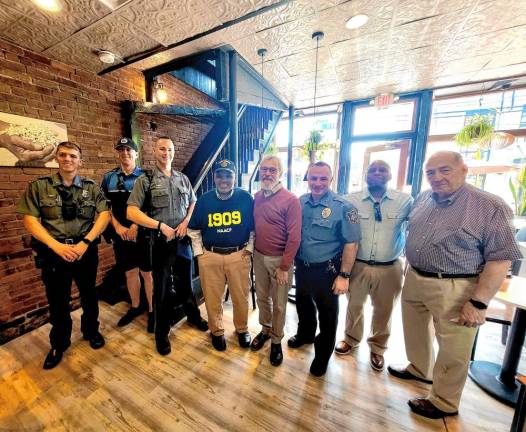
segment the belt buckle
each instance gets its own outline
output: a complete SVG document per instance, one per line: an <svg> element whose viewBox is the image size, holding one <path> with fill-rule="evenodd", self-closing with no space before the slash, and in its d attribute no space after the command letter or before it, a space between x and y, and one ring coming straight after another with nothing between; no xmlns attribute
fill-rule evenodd
<svg viewBox="0 0 526 432"><path fill-rule="evenodd" d="M67 238L64 240L64 244L73 245L75 243L73 238Z"/></svg>
<svg viewBox="0 0 526 432"><path fill-rule="evenodd" d="M438 272L437 275L439 279L443 279L442 273L440 272Z"/></svg>
<svg viewBox="0 0 526 432"><path fill-rule="evenodd" d="M376 261L372 260L369 260L367 263L368 265L373 266L375 265Z"/></svg>

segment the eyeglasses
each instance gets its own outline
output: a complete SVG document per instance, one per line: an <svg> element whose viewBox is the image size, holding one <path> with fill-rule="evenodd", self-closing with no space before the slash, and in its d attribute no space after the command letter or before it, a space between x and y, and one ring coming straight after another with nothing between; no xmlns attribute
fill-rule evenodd
<svg viewBox="0 0 526 432"><path fill-rule="evenodd" d="M380 222L382 221L382 216L381 212L380 203L379 202L375 202L374 205L375 221Z"/></svg>
<svg viewBox="0 0 526 432"><path fill-rule="evenodd" d="M267 173L267 172L271 174L276 174L278 171L278 169L273 167L261 167L260 170L263 173Z"/></svg>

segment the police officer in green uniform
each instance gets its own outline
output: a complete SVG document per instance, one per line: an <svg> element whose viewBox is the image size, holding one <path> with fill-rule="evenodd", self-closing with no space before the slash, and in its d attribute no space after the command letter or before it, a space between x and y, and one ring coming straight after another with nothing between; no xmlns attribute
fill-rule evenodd
<svg viewBox="0 0 526 432"><path fill-rule="evenodd" d="M311 375L320 376L324 375L335 345L338 320L338 311L339 295L346 293L349 288L350 273L354 263L361 235L357 210L347 201L330 190L332 179L332 172L330 166L323 162L317 162L310 166L307 175L308 186L311 192L300 197L300 202L302 209L302 226L301 243L295 260L296 270L296 304L298 316L298 327L297 334L288 340L289 348L298 348L305 344L315 343L315 357L310 368ZM317 326L316 309L319 317L320 333L315 337Z"/></svg>
<svg viewBox="0 0 526 432"><path fill-rule="evenodd" d="M192 291L192 252L187 232L187 227L195 206L196 198L189 179L183 174L172 169L171 164L174 157L174 145L170 137L159 137L153 150L156 163L154 171L138 178L128 200L127 217L130 221L154 231L152 253L152 266L154 289L155 338L157 351L162 355L167 355L172 351L168 336L170 328L170 311L172 300L170 293L173 277L175 281L176 296L181 300L189 323L204 331L208 330L208 323L201 318L195 297Z"/></svg>
<svg viewBox="0 0 526 432"><path fill-rule="evenodd" d="M24 215L23 219L24 225L33 238L37 266L42 269L42 279L45 287L49 305L50 322L52 326L50 337L51 348L43 365L44 369L54 368L61 361L63 353L70 345L72 322L70 315L71 283L74 279L79 291L83 313L81 319L81 329L84 339L88 341L93 349L101 348L105 342L99 331L98 315L99 311L95 288L98 259L98 237L106 227L110 219L107 201L95 181L78 176L78 171L82 164L80 147L72 142L62 142L57 146L56 157L59 167L58 172L52 175L42 177L31 183L22 198L17 211Z"/></svg>

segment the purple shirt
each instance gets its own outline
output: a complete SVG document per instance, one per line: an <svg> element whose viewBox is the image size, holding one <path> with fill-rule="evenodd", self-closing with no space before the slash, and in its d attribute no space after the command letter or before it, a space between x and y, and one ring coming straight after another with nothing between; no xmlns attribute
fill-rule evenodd
<svg viewBox="0 0 526 432"><path fill-rule="evenodd" d="M477 274L482 271L485 263L489 261L522 259L522 257L515 240L512 225L512 211L501 198L465 183L460 189L443 201L438 201L436 195L429 190L421 193L417 198L410 214L406 247L406 255L411 266L430 272L454 274Z"/></svg>

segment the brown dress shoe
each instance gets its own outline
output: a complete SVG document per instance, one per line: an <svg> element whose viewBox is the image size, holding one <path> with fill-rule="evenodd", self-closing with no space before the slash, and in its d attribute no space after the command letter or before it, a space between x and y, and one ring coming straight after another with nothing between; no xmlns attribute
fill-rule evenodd
<svg viewBox="0 0 526 432"><path fill-rule="evenodd" d="M425 398L415 398L408 401L408 405L409 405L412 411L421 416L432 419L439 419L448 416L453 416L458 415L458 411L453 412L449 413L441 410L431 403L432 402Z"/></svg>
<svg viewBox="0 0 526 432"><path fill-rule="evenodd" d="M376 371L382 371L384 368L384 359L383 355L378 354L371 352L370 355L370 363L372 368Z"/></svg>
<svg viewBox="0 0 526 432"><path fill-rule="evenodd" d="M433 382L429 380L422 378L418 377L410 372L408 371L406 367L395 366L389 365L387 369L390 374L398 378L405 380L415 380L428 384L432 384Z"/></svg>
<svg viewBox="0 0 526 432"><path fill-rule="evenodd" d="M346 355L350 354L353 349L354 348L345 341L340 341L336 346L334 351L335 351L336 354L341 355Z"/></svg>

